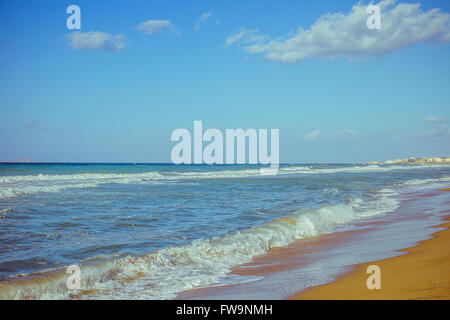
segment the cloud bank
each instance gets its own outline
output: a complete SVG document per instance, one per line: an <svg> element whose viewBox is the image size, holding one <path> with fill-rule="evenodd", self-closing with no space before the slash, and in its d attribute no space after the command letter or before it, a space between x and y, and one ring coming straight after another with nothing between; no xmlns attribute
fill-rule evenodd
<svg viewBox="0 0 450 320"><path fill-rule="evenodd" d="M114 51L118 51L122 50L125 46L125 37L123 34L113 35L99 31L91 31L89 32L74 32L67 35L69 42L69 46L76 50L95 50Z"/></svg>
<svg viewBox="0 0 450 320"><path fill-rule="evenodd" d="M437 9L431 9L427 11L421 10L420 3L412 4L398 3L394 0L383 0L377 4L381 11L381 30L368 30L366 23L367 19L370 15L366 13L367 5L360 3L356 4L349 13L329 13L320 17L309 29L298 28L296 32L290 33L283 37L273 39L261 34L256 30L249 30L243 28L228 37L225 42L227 46L237 43L241 43L245 51L252 54L263 54L266 59L284 63L296 63L314 57L329 59L344 57L351 59L367 56L382 56L394 51L425 42L432 41L443 43L450 42L450 14Z"/></svg>

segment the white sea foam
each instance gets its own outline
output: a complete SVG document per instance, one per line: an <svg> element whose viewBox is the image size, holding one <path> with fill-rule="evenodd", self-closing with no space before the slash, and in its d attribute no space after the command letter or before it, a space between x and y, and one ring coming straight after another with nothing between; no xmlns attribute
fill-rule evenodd
<svg viewBox="0 0 450 320"><path fill-rule="evenodd" d="M153 182L165 178L157 172L147 172L145 173L130 174L108 173L88 173L60 175L45 175L41 174L37 175L5 176L0 178L0 198L13 197L30 194L41 193L55 193L66 189L83 188L90 188L109 183L130 184L130 183Z"/></svg>
<svg viewBox="0 0 450 320"><path fill-rule="evenodd" d="M450 176L444 176L440 178L430 179L414 179L398 184L400 186L408 186L406 187L419 186L430 185L430 187L437 187L439 186L448 184L449 181L450 183Z"/></svg>
<svg viewBox="0 0 450 320"><path fill-rule="evenodd" d="M294 174L298 173L311 174L334 173L357 172L363 173L370 172L383 172L395 170L411 170L431 168L448 168L448 165L352 165L354 166L338 167L335 168L331 167L321 167L317 168L313 166L295 166L283 168L280 169L281 173L285 173Z"/></svg>
<svg viewBox="0 0 450 320"><path fill-rule="evenodd" d="M57 175L50 175L46 174L30 175L4 176L0 177L0 198L15 197L23 195L39 193L43 192L50 193L55 193L66 189L83 188L91 188L110 183L126 184L141 183L170 183L170 181L185 180L208 179L220 179L245 178L261 176L260 169L239 169L235 170L222 170L202 172L195 171L187 172L158 172L154 171L139 173L88 173ZM388 166L384 165L353 165L355 166L339 167L335 168L331 167L297 166L280 168L277 176L288 175L317 174L347 173L382 172L394 170L408 170L445 167L445 165L392 165Z"/></svg>
<svg viewBox="0 0 450 320"><path fill-rule="evenodd" d="M29 175L7 176L0 177L0 184L6 183L21 182L51 181L75 181L73 180L82 181L90 180L110 182L117 181L122 181L122 183L141 181L147 179L159 179L164 178L158 172L150 171L152 172L136 173L84 173L76 174L54 175L41 174L35 175Z"/></svg>
<svg viewBox="0 0 450 320"><path fill-rule="evenodd" d="M14 209L12 208L3 208L5 209L1 209L0 212L0 218L6 218L8 213L10 213L14 212Z"/></svg>

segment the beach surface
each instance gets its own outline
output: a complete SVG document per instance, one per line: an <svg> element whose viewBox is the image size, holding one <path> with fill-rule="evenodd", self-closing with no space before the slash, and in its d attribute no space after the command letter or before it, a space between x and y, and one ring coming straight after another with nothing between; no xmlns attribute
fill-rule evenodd
<svg viewBox="0 0 450 320"><path fill-rule="evenodd" d="M396 300L419 299L450 299L450 229L450 222L447 222L437 227L445 227L446 229L435 233L433 238L424 241L413 247L400 250L408 254L386 259L357 265L353 272L343 276L336 281L331 283L308 289L292 297L292 299L332 299L345 300L352 299L362 300L383 299ZM368 290L366 283L370 275L366 271L370 265L376 265L380 267L381 288ZM450 221L448 216L445 221Z"/></svg>

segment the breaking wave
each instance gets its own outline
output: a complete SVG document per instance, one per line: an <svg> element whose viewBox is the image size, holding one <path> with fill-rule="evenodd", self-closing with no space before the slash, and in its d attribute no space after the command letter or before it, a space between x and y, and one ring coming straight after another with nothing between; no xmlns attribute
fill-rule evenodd
<svg viewBox="0 0 450 320"><path fill-rule="evenodd" d="M222 170L202 172L201 171L181 172L162 172L152 171L140 173L88 173L57 175L49 175L45 174L33 175L27 175L5 176L0 177L0 198L6 198L39 193L56 193L68 189L91 188L110 183L124 184L143 183L167 183L171 181L205 179L225 179L257 177L262 175L259 169L238 169L236 170ZM445 167L445 165L355 165L351 166L334 168L330 167L299 166L283 167L278 171L278 176L284 175L320 174L370 172L382 172L394 170L411 170L416 169Z"/></svg>

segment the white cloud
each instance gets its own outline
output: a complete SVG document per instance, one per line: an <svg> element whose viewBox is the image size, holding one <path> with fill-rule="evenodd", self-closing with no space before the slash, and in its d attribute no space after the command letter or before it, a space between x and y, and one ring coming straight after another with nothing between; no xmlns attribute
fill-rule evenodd
<svg viewBox="0 0 450 320"><path fill-rule="evenodd" d="M431 115L427 116L424 120L426 122L439 123L446 122L447 120L446 118L433 116Z"/></svg>
<svg viewBox="0 0 450 320"><path fill-rule="evenodd" d="M229 46L245 37L246 36L248 31L244 28L243 27L240 31L233 34L228 37L225 42L226 46Z"/></svg>
<svg viewBox="0 0 450 320"><path fill-rule="evenodd" d="M149 20L147 21L139 24L136 28L137 29L151 35L155 34L159 34L163 32L164 30L175 31L176 27L168 20Z"/></svg>
<svg viewBox="0 0 450 320"><path fill-rule="evenodd" d="M384 0L378 3L381 10L381 30L368 30L366 23L369 16L366 11L367 5L360 3L356 4L349 13L330 13L323 15L306 30L300 27L296 32L290 33L283 37L270 39L261 44L260 39L253 41L247 37L254 34L246 33L246 29L242 29L240 32L229 37L226 42L228 46L239 41L247 44L243 49L249 53L262 53L266 59L272 60L284 63L294 63L314 57L333 59L340 57L355 58L366 56L380 56L401 49L421 43L435 40L437 42L450 42L450 14L437 9L431 9L424 12L420 7L420 3L414 4L397 3L393 0Z"/></svg>
<svg viewBox="0 0 450 320"><path fill-rule="evenodd" d="M117 51L122 50L125 46L125 37L123 34L113 35L99 31L91 31L89 32L74 32L67 35L67 37L69 40L69 44L73 49L78 50L84 49L91 50Z"/></svg>
<svg viewBox="0 0 450 320"><path fill-rule="evenodd" d="M320 130L315 130L310 133L307 134L303 137L307 140L315 140L320 134Z"/></svg>
<svg viewBox="0 0 450 320"><path fill-rule="evenodd" d="M265 35L260 34L258 29L249 30L245 28L240 28L238 31L232 34L226 39L225 44L227 46L229 46L239 41L245 44L257 44L262 45L265 41L269 40L269 37Z"/></svg>
<svg viewBox="0 0 450 320"><path fill-rule="evenodd" d="M202 14L197 20L194 28L196 32L199 28L200 30L201 25L211 16L212 12L211 10L207 12Z"/></svg>

